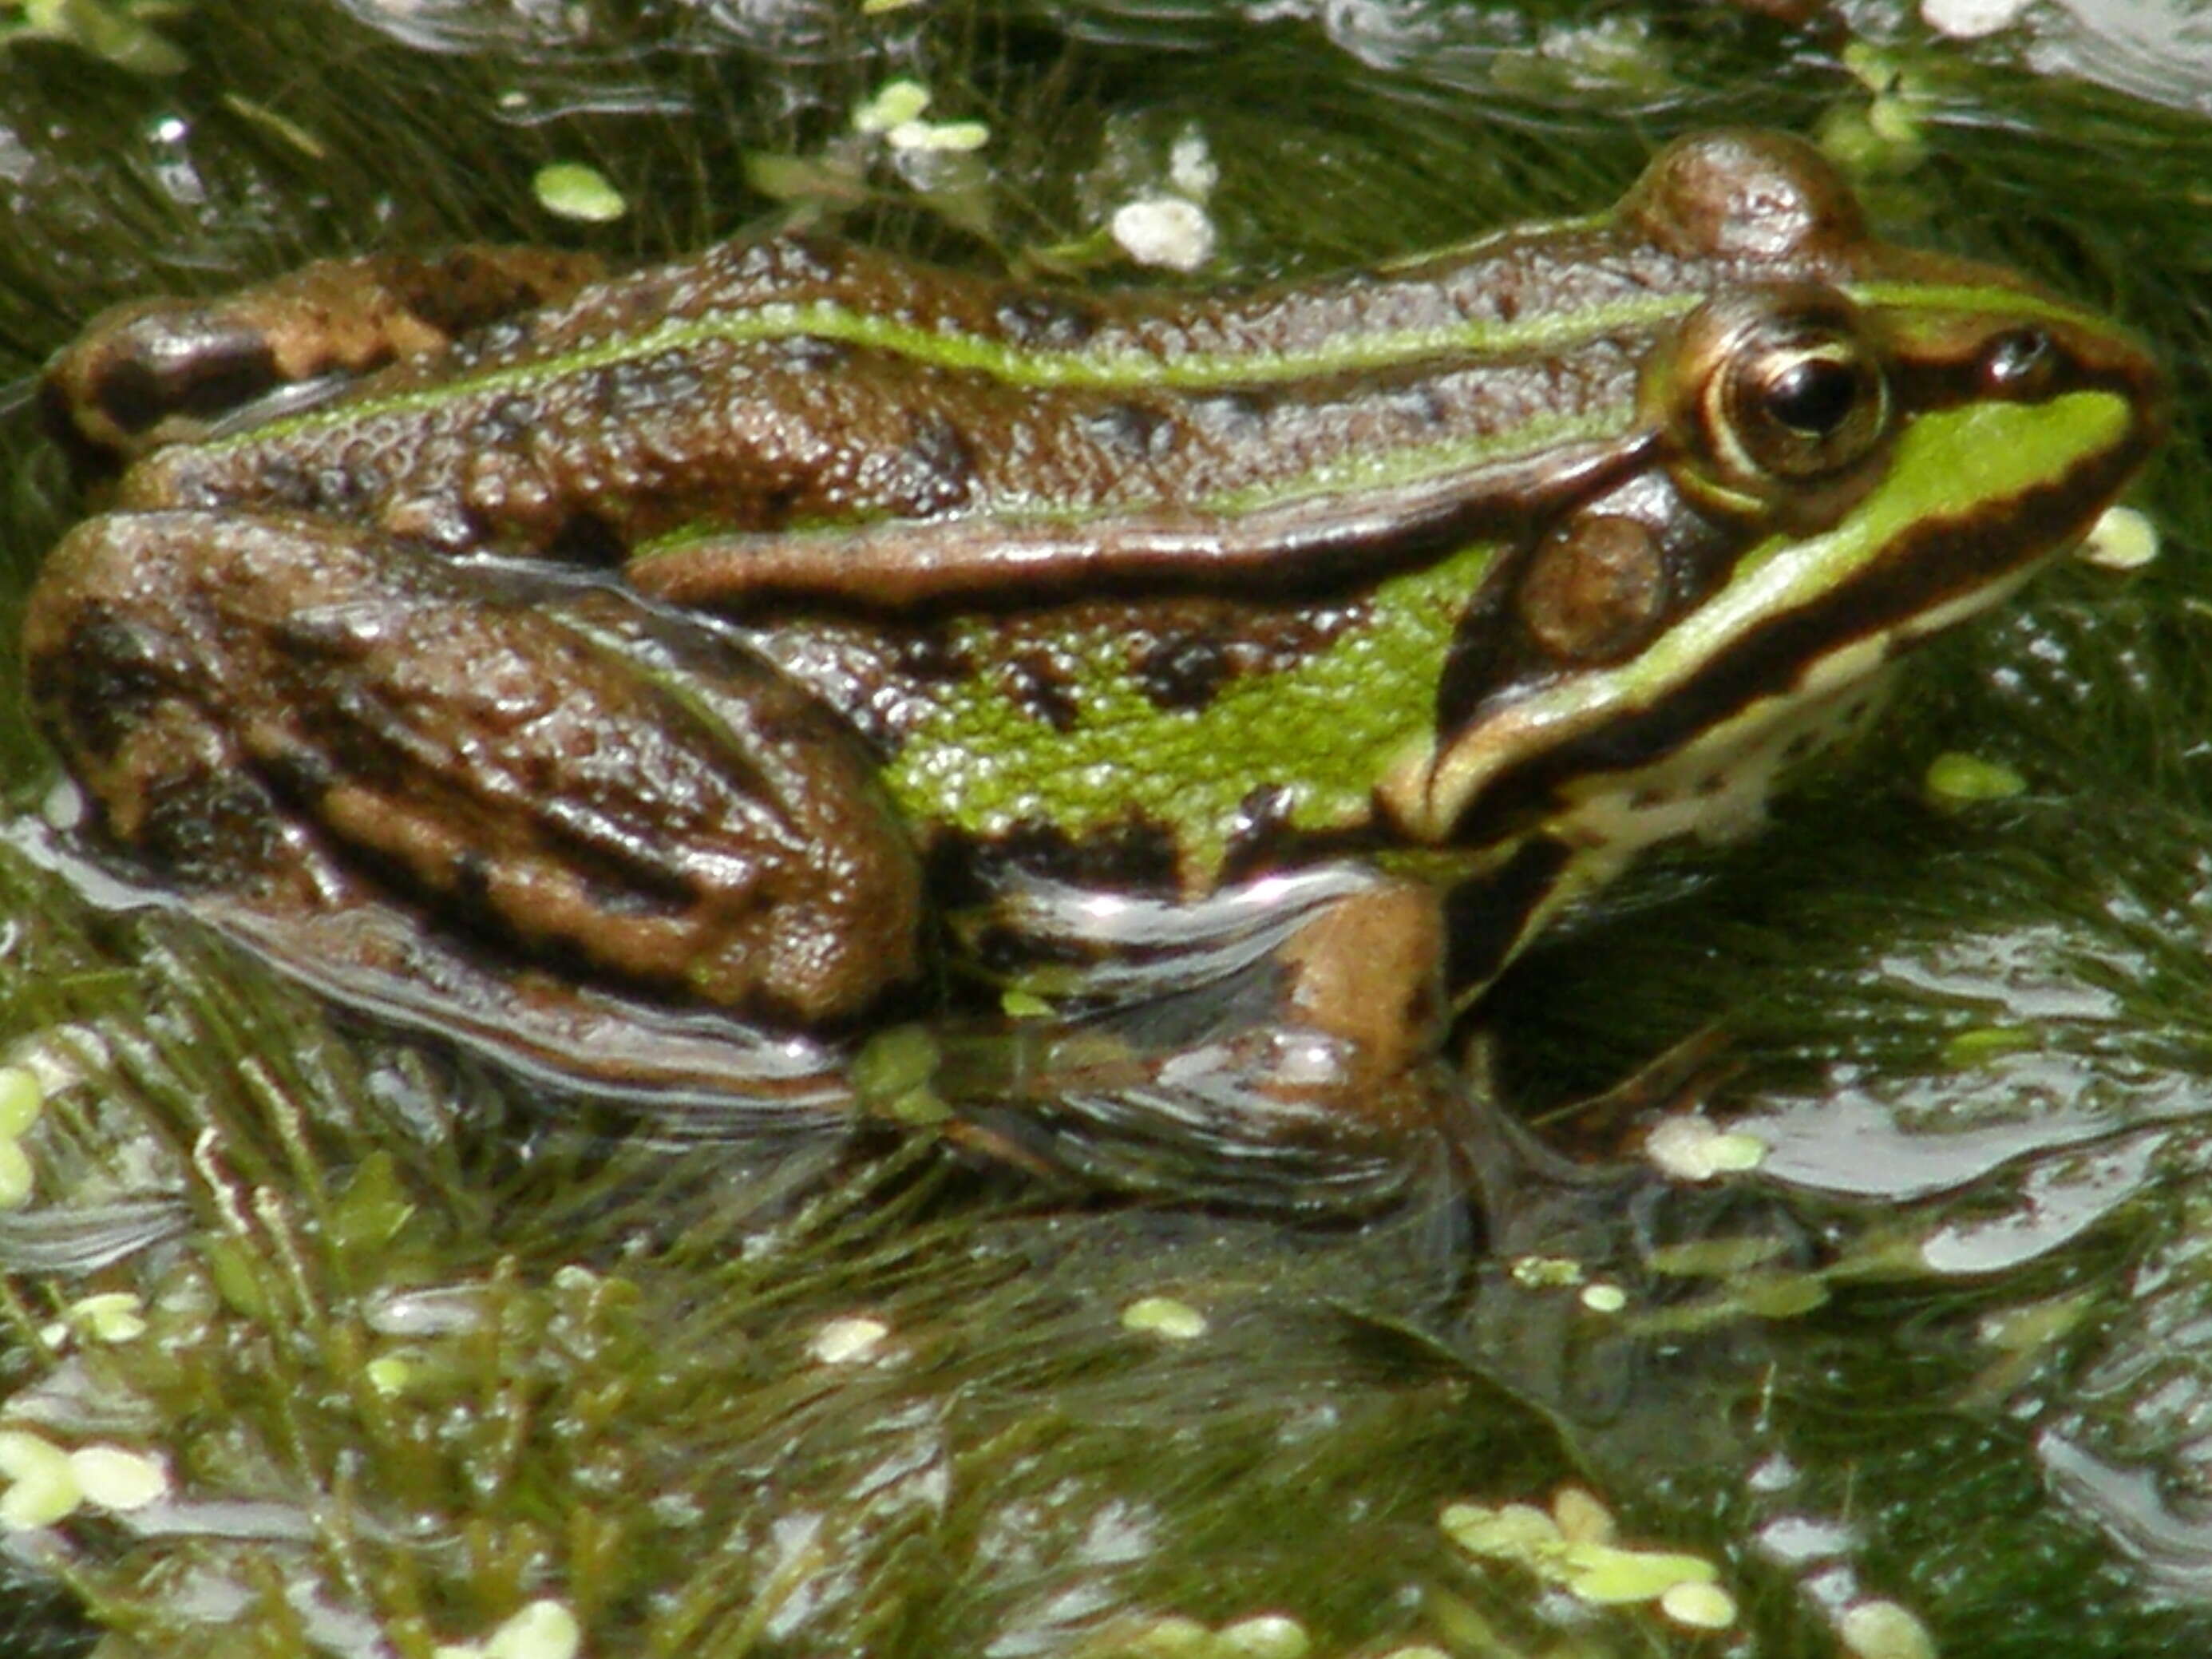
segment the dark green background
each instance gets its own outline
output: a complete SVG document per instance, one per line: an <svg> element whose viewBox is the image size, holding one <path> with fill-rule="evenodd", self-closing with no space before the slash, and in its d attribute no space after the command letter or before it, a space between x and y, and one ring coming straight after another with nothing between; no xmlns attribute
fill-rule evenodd
<svg viewBox="0 0 2212 1659"><path fill-rule="evenodd" d="M2142 492L2168 545L2142 574L2057 570L2003 617L1929 653L1883 732L1742 850L1663 862L1538 949L1491 1005L1507 1096L1565 1147L1607 1144L1611 1121L1571 1104L1701 1033L1714 1111L1757 1120L1784 1150L1774 1173L1661 1206L1670 1234L1772 1241L1765 1269L1655 1266L1613 1186L1502 1194L1492 1228L1566 1226L1632 1289L1632 1316L1596 1322L1455 1238L1060 1203L966 1174L921 1141L837 1152L833 1170L626 1140L577 1110L559 1124L463 1060L337 1021L179 919L83 905L25 850L51 773L0 662L0 755L18 834L0 848L0 1042L98 1033L89 1084L48 1109L41 1206L0 1232L10 1275L0 1392L41 1375L34 1332L70 1298L127 1286L156 1304L149 1337L82 1359L82 1432L165 1447L189 1492L318 1516L309 1542L231 1537L216 1517L157 1541L88 1521L67 1570L120 1655L318 1651L288 1582L383 1615L394 1652L480 1634L533 1595L565 1594L586 1611L592 1654L1118 1652L1142 1618L1295 1614L1320 1652L1829 1654L1838 1599L1894 1598L1956 1656L2166 1655L2212 1642L2212 1373L2204 1229L2208 772L2203 361L2212 143L2179 44L2160 104L2064 70L2091 58L2061 14L1968 46L1872 5L1787 21L1716 6L926 4L869 21L856 4L459 6L381 32L330 3L237 1L166 18L167 55L123 29L106 47L17 40L0 64L0 385L7 388L0 656L38 557L73 508L29 404L37 365L104 303L153 290L211 291L321 253L489 238L659 256L769 221L748 158L823 155L856 100L895 74L926 81L938 115L990 123L981 188L933 204L877 168L844 229L962 262L1018 261L1085 235L1196 125L1219 166L1220 278L1322 270L1609 202L1667 137L1724 121L1826 134L1893 234L2014 263L2156 337L2181 388L2178 437ZM1585 1615L1456 1552L1436 1525L1444 1503L1546 1498L1570 1479L1599 1492L1635 1541L1710 1555L1744 1607L1736 1632L1693 1638L1643 1610ZM110 1181L174 1181L190 1226L166 1246L87 1274L40 1272L37 1226L121 1227ZM460 1286L474 1331L422 1340L419 1389L364 1428L360 1366ZM564 225L533 201L530 177L547 160L592 161L633 204L611 228ZM2028 789L2004 804L1937 811L1917 781L1946 749L2009 762ZM805 1352L823 1319L859 1310L891 1324L902 1363L830 1373ZM1155 1291L1204 1307L1210 1335L1175 1348L1122 1332L1117 1309ZM72 1644L57 1602L0 1589L0 1650ZM1836 1528L1816 1562L1778 1558L1771 1527L1793 1516ZM1832 1194L1841 1123L1871 1150L1863 1191ZM235 1586L254 1647L186 1611Z"/></svg>

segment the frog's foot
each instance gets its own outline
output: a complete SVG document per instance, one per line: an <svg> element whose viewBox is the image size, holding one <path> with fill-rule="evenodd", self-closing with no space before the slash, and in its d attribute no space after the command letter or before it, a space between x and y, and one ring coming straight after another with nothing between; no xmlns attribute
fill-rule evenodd
<svg viewBox="0 0 2212 1659"><path fill-rule="evenodd" d="M410 908L377 902L278 916L226 893L202 893L187 899L193 914L335 1006L368 1016L379 1026L441 1039L532 1085L532 1099L620 1108L626 1132L664 1146L780 1146L794 1135L841 1137L853 1127L852 1095L838 1047L702 1010L679 1008L518 967L501 954L432 926Z"/></svg>
<svg viewBox="0 0 2212 1659"><path fill-rule="evenodd" d="M769 665L713 637L653 615L615 592L454 569L404 545L299 520L174 512L111 515L81 526L58 548L28 607L24 636L33 702L114 836L140 854L162 881L258 915L260 943L279 950L293 924L363 906L398 906L422 925L618 989L809 1027L854 1018L914 970L921 896L916 860L850 733Z"/></svg>
<svg viewBox="0 0 2212 1659"><path fill-rule="evenodd" d="M106 312L47 367L41 390L49 424L82 477L103 475L163 444L202 437L216 421L269 392L326 376L356 376L394 361L441 354L464 332L566 299L601 275L593 257L523 247L465 246L433 258L388 253L318 262L256 287L205 300L157 299L133 302Z"/></svg>
<svg viewBox="0 0 2212 1659"><path fill-rule="evenodd" d="M1007 935L1054 963L1061 1000L1012 1021L947 1022L908 1044L898 1065L863 1065L865 1076L897 1079L896 1087L862 1086L864 1106L890 1116L927 1111L955 1141L988 1160L1124 1193L1348 1218L1395 1206L1445 1177L1466 1103L1456 1076L1440 1054L1443 921L1435 893L1344 864L1261 878L1191 903L1110 896L1043 884L1011 885L991 918Z"/></svg>

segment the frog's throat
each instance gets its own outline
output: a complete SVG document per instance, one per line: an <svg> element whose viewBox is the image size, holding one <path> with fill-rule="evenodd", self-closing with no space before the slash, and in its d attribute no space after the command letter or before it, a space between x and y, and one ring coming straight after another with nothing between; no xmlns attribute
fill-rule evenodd
<svg viewBox="0 0 2212 1659"><path fill-rule="evenodd" d="M1899 649L1994 605L2081 528L2081 517L2117 486L2114 459L2128 452L2136 416L2116 392L2073 392L2040 404L1983 402L1921 416L1901 434L1883 483L1829 531L1803 539L1772 536L1748 550L1721 590L1644 652L1616 667L1571 677L1486 714L1427 752L1402 757L1377 791L1383 805L1411 836L1434 843L1467 836L1499 809L1531 807L1488 799L1518 769L1537 762L1550 805L1581 824L1545 817L1547 829L1590 845L1601 839L1623 854L1687 827L1666 816L1595 816L1594 799L1648 788L1657 771L1676 772L1689 757L1710 768L1762 746L1761 737L1805 712L1834 708ZM1540 764L1583 738L1634 728L1652 735L1636 753L1553 772ZM1868 603L1867 596L1898 581L1920 545L1934 541L1956 571L1929 563L1925 586L1907 605ZM1714 692L1715 669L1763 669L1733 698ZM2044 499L2053 502L2047 535L2030 528Z"/></svg>

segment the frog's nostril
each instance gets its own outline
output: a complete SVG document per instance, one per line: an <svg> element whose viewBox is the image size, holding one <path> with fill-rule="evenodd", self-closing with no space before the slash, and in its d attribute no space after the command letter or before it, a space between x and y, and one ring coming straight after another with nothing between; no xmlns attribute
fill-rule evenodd
<svg viewBox="0 0 2212 1659"><path fill-rule="evenodd" d="M1984 389L1988 395L2020 400L2035 398L2049 388L2057 371L2060 352L2046 331L2031 326L2008 330L1995 338L1983 351L1980 373Z"/></svg>

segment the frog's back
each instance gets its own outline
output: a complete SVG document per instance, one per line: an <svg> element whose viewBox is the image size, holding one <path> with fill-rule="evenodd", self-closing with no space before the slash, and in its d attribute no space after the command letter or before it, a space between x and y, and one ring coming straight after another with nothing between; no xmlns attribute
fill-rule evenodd
<svg viewBox="0 0 2212 1659"><path fill-rule="evenodd" d="M1389 477L1434 477L1464 498L1468 472L1564 441L1615 442L1632 423L1637 371L1655 336L1712 289L1732 282L1829 280L1863 273L1872 258L1849 197L1823 162L1793 141L1757 135L1710 139L1657 169L1607 218L1516 231L1388 270L1231 295L1077 295L924 269L847 245L799 238L739 244L586 289L567 302L474 332L447 351L396 365L317 410L155 456L131 475L125 503L143 507L256 504L356 520L452 550L491 546L608 563L656 550L664 538L817 531L902 521L957 527L975 523L1115 525L1148 514L1182 537L1155 566L1178 564L1184 543L1266 502L1300 501L1309 520Z"/></svg>
<svg viewBox="0 0 2212 1659"><path fill-rule="evenodd" d="M2130 476L2161 429L2158 372L2124 332L2004 276L1872 241L1833 171L1795 140L1721 133L1670 148L1609 216L1527 229L1358 276L1239 294L1072 296L918 269L831 243L763 242L574 291L355 382L342 396L155 453L126 476L119 509L74 531L47 562L25 631L34 697L115 833L307 957L337 927L374 969L396 910L628 983L812 1026L855 1018L911 976L932 906L1010 866L1195 898L1239 876L1351 854L1425 879L1483 873L1479 983L1564 904L1651 842L1747 822L1784 763L1854 707L1889 656L1996 600L2081 529ZM533 553L620 569L621 583L461 557Z"/></svg>

